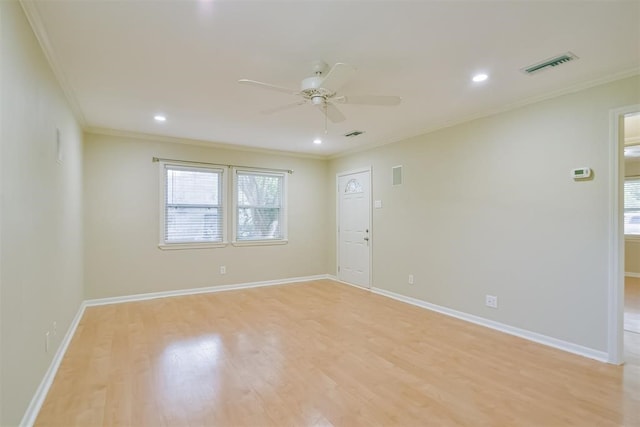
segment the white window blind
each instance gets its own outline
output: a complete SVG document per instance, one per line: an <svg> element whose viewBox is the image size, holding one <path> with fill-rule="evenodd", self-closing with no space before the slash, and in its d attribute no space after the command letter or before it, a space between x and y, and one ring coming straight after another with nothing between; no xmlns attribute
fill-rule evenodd
<svg viewBox="0 0 640 427"><path fill-rule="evenodd" d="M223 224L223 219L222 178L223 170L214 168L185 166L164 164L165 197L164 204L164 243L214 243L223 242L224 237Z"/></svg>
<svg viewBox="0 0 640 427"><path fill-rule="evenodd" d="M254 241L281 240L285 239L285 220L284 216L285 184L285 177L284 173L261 172L236 170L235 183L236 206L235 237L236 241Z"/></svg>
<svg viewBox="0 0 640 427"><path fill-rule="evenodd" d="M640 177L638 178L626 178L624 185L624 233L627 235L640 235Z"/></svg>

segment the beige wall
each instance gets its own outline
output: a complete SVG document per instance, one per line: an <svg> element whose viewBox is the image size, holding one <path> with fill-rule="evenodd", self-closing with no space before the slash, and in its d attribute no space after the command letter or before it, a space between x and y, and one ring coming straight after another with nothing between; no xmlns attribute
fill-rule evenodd
<svg viewBox="0 0 640 427"><path fill-rule="evenodd" d="M326 212L327 186L327 161L321 160L190 145L101 135L86 135L85 152L85 244L86 250L85 281L88 298L97 298L259 281L323 274L327 273L327 221ZM162 250L158 249L159 235L159 164L151 161L153 156L167 158L229 164L290 169L294 170L288 181L289 192L288 199L289 244L284 245L237 247L185 250ZM227 275L219 275L219 268L226 265Z"/></svg>
<svg viewBox="0 0 640 427"><path fill-rule="evenodd" d="M373 166L373 200L382 200L384 208L373 210L372 238L373 250L373 286L602 351L606 350L607 300L609 150L609 109L640 102L640 78L635 77L571 94L385 146L331 160L328 187L333 192L337 172L368 166ZM327 215L331 220L329 270L335 274L335 200L330 196ZM575 183L569 176L570 169L584 166L594 168L594 180ZM391 166L404 165L404 185L391 187ZM499 296L499 310L484 307L485 293ZM415 275L415 285L407 285L408 274Z"/></svg>
<svg viewBox="0 0 640 427"><path fill-rule="evenodd" d="M640 77L630 78L425 135L329 161L104 135L85 135L84 152L82 134L16 0L0 2L0 183L2 197L0 211L0 425L18 424L83 298L96 298L305 276L335 272L335 173L365 166L373 166L373 200L383 200L384 208L373 211L373 286L600 350L606 348L608 208L608 110L640 102ZM158 249L158 164L150 162L153 156L296 170L289 180L289 240L288 245L165 251ZM594 180L577 183L569 179L570 168L589 166L596 172ZM404 185L391 187L391 166L404 165ZM56 162L55 129L60 128L64 150L63 163ZM49 353L44 353L44 334L58 322L58 336L52 336ZM499 296L499 310L484 307L484 294ZM407 274L415 275L415 285L407 285ZM227 266L227 275L219 275L220 265ZM634 253L627 247L627 264Z"/></svg>
<svg viewBox="0 0 640 427"><path fill-rule="evenodd" d="M625 272L635 274L635 275L640 274L640 239L631 239L633 238L625 240ZM640 176L640 159L634 159L625 161L625 176Z"/></svg>
<svg viewBox="0 0 640 427"><path fill-rule="evenodd" d="M83 298L82 223L82 134L44 57L19 4L15 1L1 1L0 6L0 64L1 176L1 204L0 279L1 323L0 338L1 352L0 381L2 393L0 425L17 425L25 412ZM56 161L56 128L60 129L64 155L62 164ZM49 353L45 353L45 333L53 330L53 321L57 321L57 336L51 336Z"/></svg>

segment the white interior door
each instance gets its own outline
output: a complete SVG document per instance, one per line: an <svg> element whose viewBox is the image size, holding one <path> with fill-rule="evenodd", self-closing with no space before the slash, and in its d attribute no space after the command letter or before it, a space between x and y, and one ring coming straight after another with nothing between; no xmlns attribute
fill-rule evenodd
<svg viewBox="0 0 640 427"><path fill-rule="evenodd" d="M361 172L338 175L338 279L345 282L369 288L370 284L370 211L371 207L370 180L370 170Z"/></svg>

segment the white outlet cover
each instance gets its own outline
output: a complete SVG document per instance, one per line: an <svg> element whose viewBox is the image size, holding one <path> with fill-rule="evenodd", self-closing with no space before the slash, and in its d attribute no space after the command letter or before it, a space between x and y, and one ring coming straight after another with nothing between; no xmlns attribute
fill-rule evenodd
<svg viewBox="0 0 640 427"><path fill-rule="evenodd" d="M380 200L375 200L374 203L374 208L378 209L382 208L383 204L382 206L382 201Z"/></svg>
<svg viewBox="0 0 640 427"><path fill-rule="evenodd" d="M497 296L490 295L486 295L485 298L485 305L491 308L497 308L498 306L498 300Z"/></svg>

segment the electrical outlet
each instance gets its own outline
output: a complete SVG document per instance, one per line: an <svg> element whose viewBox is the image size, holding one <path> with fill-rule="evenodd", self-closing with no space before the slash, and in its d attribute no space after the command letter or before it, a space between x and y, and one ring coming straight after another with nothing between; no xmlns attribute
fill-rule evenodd
<svg viewBox="0 0 640 427"><path fill-rule="evenodd" d="M220 266L220 274L224 275L225 273L226 275L226 266Z"/></svg>
<svg viewBox="0 0 640 427"><path fill-rule="evenodd" d="M408 284L413 285L414 283L414 275L412 274L411 273L408 277Z"/></svg>
<svg viewBox="0 0 640 427"><path fill-rule="evenodd" d="M45 335L45 353L48 353L49 351L49 342L50 332L46 332Z"/></svg>
<svg viewBox="0 0 640 427"><path fill-rule="evenodd" d="M491 308L498 308L498 297L496 296L490 295L486 295L485 298L485 305Z"/></svg>

